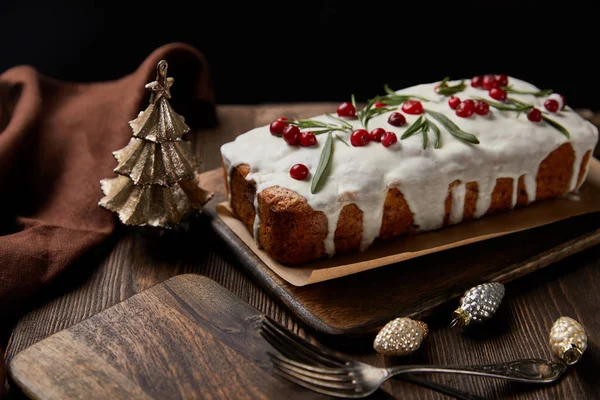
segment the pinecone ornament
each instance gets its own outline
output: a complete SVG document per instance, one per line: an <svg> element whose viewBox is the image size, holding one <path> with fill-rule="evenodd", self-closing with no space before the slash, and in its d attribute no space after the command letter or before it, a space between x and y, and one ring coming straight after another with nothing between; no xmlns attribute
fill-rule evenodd
<svg viewBox="0 0 600 400"><path fill-rule="evenodd" d="M428 328L427 324L421 321L415 321L409 318L397 318L387 323L380 331L377 335L374 341L373 348L379 353L390 355L407 355L417 350L428 334Z"/></svg>
<svg viewBox="0 0 600 400"><path fill-rule="evenodd" d="M563 316L556 320L551 329L549 337L549 343L553 353L561 359L568 365L575 364L581 357L583 353L587 348L587 335L582 325L577 321L569 317Z"/></svg>
<svg viewBox="0 0 600 400"><path fill-rule="evenodd" d="M502 300L505 293L504 285L496 282L481 284L470 289L464 293L460 300L460 307L454 311L454 317L451 326L459 326L463 327L472 324L481 323L489 319L497 310Z"/></svg>

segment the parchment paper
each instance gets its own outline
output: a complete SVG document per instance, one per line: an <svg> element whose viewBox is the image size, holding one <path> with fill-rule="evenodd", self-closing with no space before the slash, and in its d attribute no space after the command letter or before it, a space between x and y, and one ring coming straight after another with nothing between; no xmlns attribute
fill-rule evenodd
<svg viewBox="0 0 600 400"><path fill-rule="evenodd" d="M372 247L365 251L338 255L331 258L294 266L286 266L273 259L264 251L258 248L252 236L243 223L236 218L226 202L217 205L217 214L230 229L274 272L292 285L302 286L345 276L399 262L424 255L537 227L575 216L600 211L600 161L592 157L587 178L578 193L572 193L559 198L533 203L525 207L465 222L435 231L416 234L383 241L376 240Z"/></svg>

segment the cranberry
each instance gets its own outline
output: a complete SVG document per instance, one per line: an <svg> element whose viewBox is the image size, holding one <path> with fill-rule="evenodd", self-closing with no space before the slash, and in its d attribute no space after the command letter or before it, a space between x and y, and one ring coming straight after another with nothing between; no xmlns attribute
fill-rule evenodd
<svg viewBox="0 0 600 400"><path fill-rule="evenodd" d="M272 135L276 135L277 136L282 135L284 129L288 124L283 121L284 120L278 119L270 124L270 131Z"/></svg>
<svg viewBox="0 0 600 400"><path fill-rule="evenodd" d="M293 166L292 166L290 170L290 176L295 179L298 180L303 180L308 176L309 172L308 168L305 165L301 164L297 164Z"/></svg>
<svg viewBox="0 0 600 400"><path fill-rule="evenodd" d="M465 100L459 104L456 110L456 115L460 117L467 118L471 116L475 111L475 103L471 100Z"/></svg>
<svg viewBox="0 0 600 400"><path fill-rule="evenodd" d="M406 118L401 113L397 112L393 112L388 118L388 122L390 125L398 127L404 125L406 122Z"/></svg>
<svg viewBox="0 0 600 400"><path fill-rule="evenodd" d="M368 144L370 140L369 132L367 130L363 129L359 129L352 132L350 140L352 145L356 147L360 147L364 146Z"/></svg>
<svg viewBox="0 0 600 400"><path fill-rule="evenodd" d="M498 84L495 79L494 75L493 75L487 74L489 75L484 75L482 81L482 88L486 90L488 90L492 88L498 87Z"/></svg>
<svg viewBox="0 0 600 400"><path fill-rule="evenodd" d="M483 80L482 76L474 76L471 80L471 86L474 87L480 87L482 84L482 80Z"/></svg>
<svg viewBox="0 0 600 400"><path fill-rule="evenodd" d="M385 136L383 137L381 141L383 146L388 147L389 147L395 143L397 142L397 137L395 133L391 132L386 132Z"/></svg>
<svg viewBox="0 0 600 400"><path fill-rule="evenodd" d="M549 111L554 113L558 111L559 107L559 104L557 100L553 99L549 99L544 102L544 107Z"/></svg>
<svg viewBox="0 0 600 400"><path fill-rule="evenodd" d="M351 102L344 102L338 106L337 112L338 116L343 117L355 117L356 115L356 110L354 106L353 106Z"/></svg>
<svg viewBox="0 0 600 400"><path fill-rule="evenodd" d="M490 97L491 97L497 100L502 101L506 100L507 96L507 92L505 90L498 88L491 88L489 92Z"/></svg>
<svg viewBox="0 0 600 400"><path fill-rule="evenodd" d="M490 107L488 103L480 100L475 103L475 112L480 115L486 116L489 112Z"/></svg>
<svg viewBox="0 0 600 400"><path fill-rule="evenodd" d="M294 146L299 144L300 135L300 131L298 127L294 125L289 124L284 128L283 133L283 137L286 142L290 145Z"/></svg>
<svg viewBox="0 0 600 400"><path fill-rule="evenodd" d="M508 86L508 78L506 75L502 74L498 75L497 74L494 78L499 87L504 87Z"/></svg>
<svg viewBox="0 0 600 400"><path fill-rule="evenodd" d="M382 139L386 133L386 131L382 128L374 128L369 134L370 140L376 142L381 142Z"/></svg>
<svg viewBox="0 0 600 400"><path fill-rule="evenodd" d="M530 121L535 122L540 122L542 118L542 114L540 110L536 108L531 108L527 113L527 117Z"/></svg>
<svg viewBox="0 0 600 400"><path fill-rule="evenodd" d="M416 115L421 114L424 112L421 102L414 100L408 100L402 104L402 111L403 111L408 114Z"/></svg>
<svg viewBox="0 0 600 400"><path fill-rule="evenodd" d="M375 102L374 105L375 108L381 108L386 107L386 104L381 102Z"/></svg>
<svg viewBox="0 0 600 400"><path fill-rule="evenodd" d="M448 101L448 104L451 109L456 109L461 102L460 98L459 98L455 96L451 96Z"/></svg>
<svg viewBox="0 0 600 400"><path fill-rule="evenodd" d="M304 147L308 147L313 146L317 144L317 140L316 137L313 132L307 131L302 133L301 132L299 142L300 140L300 145Z"/></svg>

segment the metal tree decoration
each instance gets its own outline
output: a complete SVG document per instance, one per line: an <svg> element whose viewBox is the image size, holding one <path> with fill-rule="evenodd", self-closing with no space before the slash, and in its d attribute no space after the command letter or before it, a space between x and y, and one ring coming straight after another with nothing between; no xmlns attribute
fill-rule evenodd
<svg viewBox="0 0 600 400"><path fill-rule="evenodd" d="M165 227L169 228L178 224L193 211L202 207L214 194L200 188L196 160L189 142L182 140L182 136L190 130L183 117L175 112L168 101L171 97L170 89L174 82L173 78L167 77L168 62L163 60L158 63L156 80L144 86L152 92L148 107L129 123L133 131L133 135L126 147L112 153L118 164L114 171L120 176L100 181L104 197L100 200L99 205L118 214L120 220L127 225Z"/></svg>

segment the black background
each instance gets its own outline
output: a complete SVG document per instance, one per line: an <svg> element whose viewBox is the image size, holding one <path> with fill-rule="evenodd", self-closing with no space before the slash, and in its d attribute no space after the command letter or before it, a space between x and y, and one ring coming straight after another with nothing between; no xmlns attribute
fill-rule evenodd
<svg viewBox="0 0 600 400"><path fill-rule="evenodd" d="M271 3L243 1L167 1L151 3L76 1L22 1L2 0L0 4L0 71L21 64L28 64L55 78L72 81L97 81L117 78L134 70L151 51L162 44L179 41L194 45L205 54L211 67L217 101L221 103L253 103L307 101L344 101L354 92L361 101L381 92L384 83L399 88L426 81L435 81L447 76L458 78L487 73L504 73L530 81L542 88L550 88L565 95L570 106L600 110L597 55L600 51L596 5L575 1L551 3L547 1L442 2L443 6L431 1L300 1Z"/></svg>

